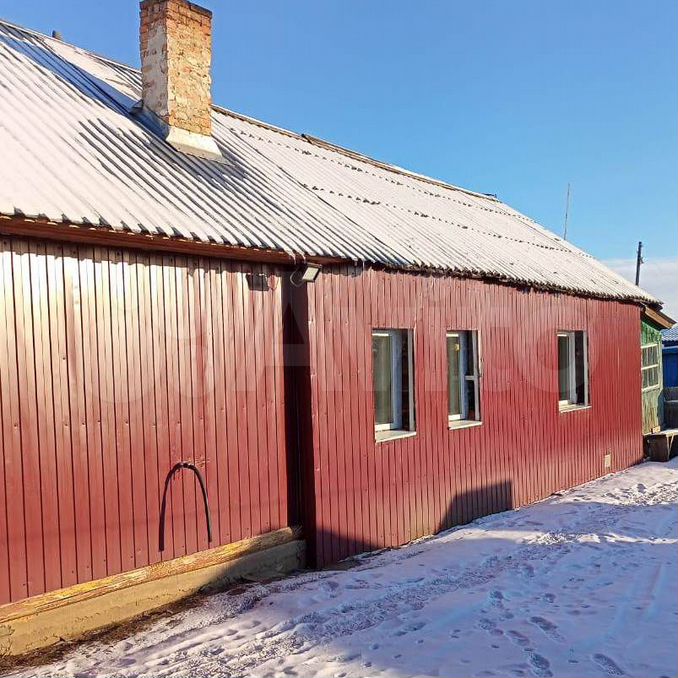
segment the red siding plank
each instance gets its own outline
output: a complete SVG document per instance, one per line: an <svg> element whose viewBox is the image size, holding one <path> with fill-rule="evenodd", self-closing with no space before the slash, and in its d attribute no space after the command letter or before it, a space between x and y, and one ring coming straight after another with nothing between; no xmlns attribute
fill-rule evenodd
<svg viewBox="0 0 678 678"><path fill-rule="evenodd" d="M5 486L5 521L11 558L8 559L6 576L10 581L3 587L9 590L11 599L19 599L28 596L27 552L24 511L24 487L21 454L22 449L17 366L17 339L15 329L14 285L12 266L13 253L12 249L13 241L3 240L3 247L0 271L0 320L2 327L9 329L0 334L0 397L2 406L3 443Z"/></svg>
<svg viewBox="0 0 678 678"><path fill-rule="evenodd" d="M96 314L97 318L96 331L97 350L99 365L99 389L98 394L101 410L101 429L103 487L103 496L105 511L105 531L107 566L107 575L118 573L122 570L122 563L119 494L117 467L117 448L115 430L115 395L113 381L113 365L112 348L113 344L110 295L111 283L110 278L111 270L106 251L96 247L94 251L94 260L96 287ZM57 445L56 455L59 459L59 449Z"/></svg>
<svg viewBox="0 0 678 678"><path fill-rule="evenodd" d="M127 362L128 384L130 453L131 482L134 520L133 529L135 545L135 562L137 567L149 562L148 523L146 492L146 480L147 464L144 441L143 421L146 417L143 405L141 380L142 374L141 364L144 359L141 355L139 322L140 312L139 286L137 273L138 269L136 254L125 252L123 256L125 308L125 333L127 344Z"/></svg>
<svg viewBox="0 0 678 678"><path fill-rule="evenodd" d="M58 465L56 482L58 487L61 548L62 587L78 582L76 532L76 511L74 495L73 461L72 457L71 422L69 408L69 388L67 362L64 275L64 256L60 245L50 246L48 257L48 277L50 312L50 334L52 345L52 363L53 381L57 386L54 391L57 450L56 455Z"/></svg>
<svg viewBox="0 0 678 678"><path fill-rule="evenodd" d="M16 354L19 392L19 409L22 451L21 457L24 498L24 517L27 560L28 592L30 596L45 591L44 556L44 545L42 523L42 500L40 478L40 454L37 421L35 343L32 317L30 264L27 243L19 243L15 249L13 259L15 323L17 341Z"/></svg>
<svg viewBox="0 0 678 678"><path fill-rule="evenodd" d="M42 507L42 526L45 562L50 564L45 569L45 590L52 590L61 587L61 571L59 537L59 508L57 488L54 481L57 472L54 421L53 390L49 329L49 319L46 258L45 244L32 242L29 245L31 253L31 284L35 346L35 365L37 396L37 416L40 456L40 491ZM3 542L2 527L0 527L0 543ZM0 463L0 477L2 474L2 467ZM4 505L1 496L0 506ZM0 519L0 524L5 522Z"/></svg>
<svg viewBox="0 0 678 678"><path fill-rule="evenodd" d="M100 578L106 576L108 572L106 545L106 512L104 488L102 432L101 423L101 411L99 393L99 357L97 348L96 284L93 248L78 252L82 321L82 362L83 368L87 455L87 470L89 478L90 524L92 578ZM50 561L46 555L46 563ZM51 568L46 569L47 574ZM48 586L48 590L54 587Z"/></svg>

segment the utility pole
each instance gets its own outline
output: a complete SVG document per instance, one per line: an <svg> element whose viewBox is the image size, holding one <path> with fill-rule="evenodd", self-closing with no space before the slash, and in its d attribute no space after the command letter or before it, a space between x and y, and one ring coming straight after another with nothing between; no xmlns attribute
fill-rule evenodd
<svg viewBox="0 0 678 678"><path fill-rule="evenodd" d="M640 267L643 262L642 253L642 247L643 245L641 240L638 244L637 255L636 265L635 284L639 286L640 272Z"/></svg>
<svg viewBox="0 0 678 678"><path fill-rule="evenodd" d="M567 185L566 206L565 213L564 226L563 239L567 242L568 221L569 217L570 197L570 184L569 181Z"/></svg>

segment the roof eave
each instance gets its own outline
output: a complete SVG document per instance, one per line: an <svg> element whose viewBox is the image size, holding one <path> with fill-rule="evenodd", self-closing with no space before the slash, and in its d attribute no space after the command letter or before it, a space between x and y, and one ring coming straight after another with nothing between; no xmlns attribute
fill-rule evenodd
<svg viewBox="0 0 678 678"><path fill-rule="evenodd" d="M671 329L676 323L676 321L666 314L661 311L659 307L655 308L644 303L643 308L643 314L650 320L663 329Z"/></svg>
<svg viewBox="0 0 678 678"><path fill-rule="evenodd" d="M79 244L97 245L115 248L131 248L196 256L200 256L289 265L296 265L302 262L317 263L324 266L346 262L342 258L319 256L308 256L271 249L237 246L224 243L215 243L201 242L181 237L170 237L153 234L122 231L108 227L80 224L69 222L56 222L44 219L21 217L11 217L0 215L0 234L35 238Z"/></svg>
<svg viewBox="0 0 678 678"><path fill-rule="evenodd" d="M200 256L296 266L301 262L317 263L323 266L342 265L363 265L406 273L435 275L477 280L492 284L506 285L516 288L581 297L636 304L642 307L646 314L663 327L671 327L675 321L648 304L646 299L599 294L498 276L478 272L454 270L421 266L399 266L366 261L362 262L340 257L315 256L270 249L238 246L221 243L205 243L181 237L173 237L119 230L104 226L98 226L68 222L57 222L46 219L0 215L0 234L119 248L131 248L149 251L168 252L190 256Z"/></svg>

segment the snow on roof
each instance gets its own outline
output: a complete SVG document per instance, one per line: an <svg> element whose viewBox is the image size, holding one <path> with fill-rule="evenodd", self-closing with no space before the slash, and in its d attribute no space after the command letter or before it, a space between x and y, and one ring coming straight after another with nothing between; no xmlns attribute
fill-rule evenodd
<svg viewBox="0 0 678 678"><path fill-rule="evenodd" d="M586 254L492 196L472 192L380 162L314 138L283 130L215 106L213 110L214 136L225 162L202 159L177 152L160 138L148 117L134 113L142 92L139 71L46 36L0 21L0 143L4 154L0 166L0 215L44 218L51 221L285 252L298 257L327 256L392 267L446 272L599 297L640 301L654 305L660 302Z"/></svg>

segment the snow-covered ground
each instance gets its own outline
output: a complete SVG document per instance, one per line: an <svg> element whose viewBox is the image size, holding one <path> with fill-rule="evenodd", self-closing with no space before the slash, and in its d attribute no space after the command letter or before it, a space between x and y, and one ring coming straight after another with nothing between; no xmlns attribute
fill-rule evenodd
<svg viewBox="0 0 678 678"><path fill-rule="evenodd" d="M81 645L49 667L28 670L22 675L95 676L399 676L639 676L676 676L678 672L678 510L678 458L667 465L647 463L523 509L488 517L465 527L396 550L365 558L355 569L305 574L267 585L254 584L236 594L226 593L208 597L200 606L159 621L125 640Z"/></svg>

